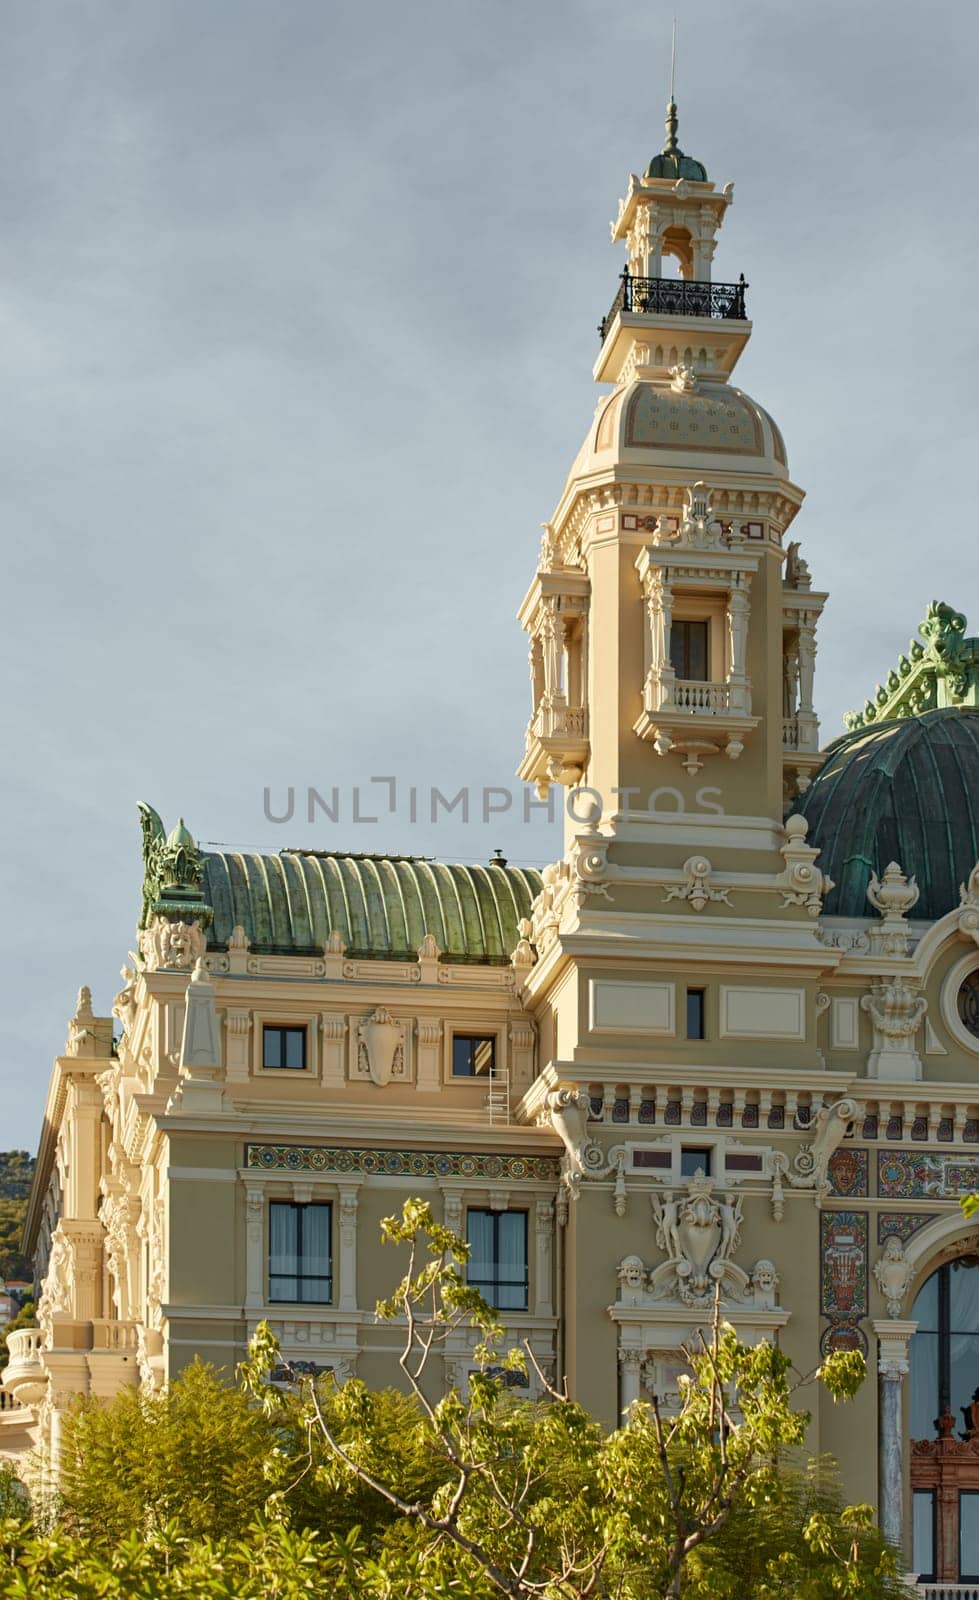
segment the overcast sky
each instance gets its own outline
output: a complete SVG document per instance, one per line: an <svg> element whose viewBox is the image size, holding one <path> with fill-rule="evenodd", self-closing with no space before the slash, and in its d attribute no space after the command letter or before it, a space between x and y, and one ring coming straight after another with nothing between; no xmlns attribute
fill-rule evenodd
<svg viewBox="0 0 979 1600"><path fill-rule="evenodd" d="M0 480L4 520L5 876L0 1024L1 1146L35 1146L49 1073L81 982L108 1012L140 907L140 798L205 840L275 850L286 844L484 857L499 844L514 861L543 861L555 850L545 822L410 823L405 790L510 784L529 707L525 644L513 616L533 569L540 534L593 412L596 333L622 263L607 229L629 177L661 146L672 4L586 0L343 0L4 0L0 77ZM778 418L807 504L795 526L820 587L830 588L816 680L826 739L890 667L932 597L948 597L979 622L972 506L977 278L975 66L979 26L974 5L678 0L680 143L737 190L714 265L717 278L748 277L755 332L738 377ZM262 789L281 807L288 785L342 790L343 822L266 822ZM353 825L350 788L380 773L401 780L395 815L365 791L360 808L380 822Z"/></svg>

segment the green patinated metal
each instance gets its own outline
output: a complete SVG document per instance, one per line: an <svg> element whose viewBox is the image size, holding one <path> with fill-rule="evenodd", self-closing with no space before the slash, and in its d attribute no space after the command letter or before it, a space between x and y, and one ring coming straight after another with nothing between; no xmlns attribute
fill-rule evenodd
<svg viewBox="0 0 979 1600"><path fill-rule="evenodd" d="M678 116L676 102L671 97L666 114L666 138L663 150L650 161L644 174L647 179L667 179L673 181L680 179L698 182L707 182L707 172L702 163L686 155L679 147L677 141Z"/></svg>
<svg viewBox="0 0 979 1600"><path fill-rule="evenodd" d="M224 948L236 925L243 928L253 950L263 953L320 954L331 935L338 932L348 955L414 961L424 936L432 933L446 961L507 964L519 938L518 923L527 916L542 883L539 872L495 862L485 865L446 864L423 858L290 850L271 855L247 852L201 852L182 820L168 837L156 810L141 802L144 873L141 929L156 915L199 919L209 929L210 948Z"/></svg>
<svg viewBox="0 0 979 1600"><path fill-rule="evenodd" d="M154 915L199 919L205 927L211 920L211 908L203 891L204 859L182 817L168 836L157 812L145 802L139 802L139 808L143 837L143 901L139 928L146 927Z"/></svg>
<svg viewBox="0 0 979 1600"><path fill-rule="evenodd" d="M823 903L825 914L860 917L872 914L865 895L872 873L879 877L892 860L916 878L921 895L912 915L932 921L960 904L960 886L966 882L979 857L979 709L961 704L916 712L906 711L892 720L854 729L829 746L824 764L796 808L810 820L809 840L820 848L819 866L836 884Z"/></svg>
<svg viewBox="0 0 979 1600"><path fill-rule="evenodd" d="M852 731L877 723L917 716L926 711L947 707L979 707L979 639L965 637L966 617L944 602L933 601L918 629L921 639L912 640L883 685L878 684L872 699L868 699L863 710L846 713L845 726Z"/></svg>

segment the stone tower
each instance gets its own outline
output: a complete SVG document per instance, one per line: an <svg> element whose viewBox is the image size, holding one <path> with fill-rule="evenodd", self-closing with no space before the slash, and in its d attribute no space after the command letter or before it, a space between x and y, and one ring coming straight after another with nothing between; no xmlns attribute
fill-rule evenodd
<svg viewBox="0 0 979 1600"><path fill-rule="evenodd" d="M523 1102L523 1115L550 1121L565 1141L572 1198L567 1261L579 1315L593 1293L606 1305L614 1286L593 1283L610 1187L618 1214L636 1177L649 1232L649 1181L676 1189L701 1175L720 1192L747 1174L771 1176L780 1161L770 1145L750 1154L739 1143L741 1129L800 1128L832 1097L816 1043L817 989L828 958L816 930L827 884L792 803L821 762L813 697L815 627L823 603L790 531L804 496L790 477L783 438L770 415L732 380L751 335L744 281L714 280L714 246L734 195L678 148L676 106L670 102L665 149L629 184L611 231L628 253L618 292L603 323L594 375L603 392L542 542L537 572L519 613L529 640L533 703L520 775L543 791L555 783L567 788L564 856L547 869L528 933L538 955L521 991L539 1029L543 1072ZM670 1320L691 1317L683 1294L668 1316L669 1293L654 1326L642 1333L643 1350L677 1339ZM566 1368L580 1398L606 1410L606 1395L591 1394L587 1362L568 1347Z"/></svg>

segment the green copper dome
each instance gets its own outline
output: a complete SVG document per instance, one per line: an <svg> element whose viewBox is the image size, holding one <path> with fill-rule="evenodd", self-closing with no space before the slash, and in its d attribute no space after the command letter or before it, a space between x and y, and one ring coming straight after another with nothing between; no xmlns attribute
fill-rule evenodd
<svg viewBox="0 0 979 1600"><path fill-rule="evenodd" d="M917 881L921 897L911 914L914 919L935 920L960 904L959 892L979 858L979 710L966 707L944 707L913 716L856 729L829 745L826 761L795 808L809 819L809 841L820 848L819 865L836 883L823 905L827 915L873 918L866 892L872 873L880 877L892 860Z"/></svg>
<svg viewBox="0 0 979 1600"><path fill-rule="evenodd" d="M662 152L651 159L643 176L648 179L666 179L672 181L682 179L698 182L708 182L706 169L702 163L686 155L679 147L676 139L678 120L676 103L671 99L667 108L666 123L666 140Z"/></svg>

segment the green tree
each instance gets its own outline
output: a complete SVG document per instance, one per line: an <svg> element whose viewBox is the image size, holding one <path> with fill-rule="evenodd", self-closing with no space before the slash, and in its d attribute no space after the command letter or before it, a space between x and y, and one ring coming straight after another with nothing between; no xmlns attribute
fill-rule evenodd
<svg viewBox="0 0 979 1600"><path fill-rule="evenodd" d="M770 1517L772 1533L795 1522L798 1536L794 1552L770 1546L758 1593L783 1594L790 1582L796 1595L839 1595L861 1600L900 1593L895 1561L879 1538L869 1506L845 1507L826 1494L808 1506L785 1470L786 1457L801 1454L809 1418L792 1404L800 1388L820 1381L836 1401L851 1397L863 1376L863 1358L853 1352L830 1355L816 1374L794 1380L786 1356L766 1342L747 1348L716 1314L711 1335L687 1352L690 1368L678 1413L664 1417L658 1402L634 1407L626 1425L610 1434L536 1372L547 1402L535 1405L515 1400L502 1375L534 1358L529 1351L498 1352L502 1331L480 1295L466 1285L459 1265L469 1253L465 1242L434 1221L428 1205L413 1200L381 1226L385 1240L408 1248L407 1272L391 1299L378 1305L379 1316L402 1320L406 1331L400 1364L415 1404L414 1425L398 1446L442 1467L434 1494L406 1495L374 1430L366 1389L356 1381L326 1395L315 1383L304 1386L305 1419L309 1438L325 1444L333 1465L319 1465L318 1476L335 1490L352 1477L398 1514L392 1526L402 1549L413 1543L434 1583L475 1585L474 1593L505 1595L514 1600L600 1600L714 1595L723 1570L723 1542L734 1541L746 1517ZM466 1325L481 1335L468 1402L455 1391L433 1401L426 1380L433 1351ZM242 1376L270 1417L284 1404L264 1379L279 1353L267 1327L262 1327Z"/></svg>
<svg viewBox="0 0 979 1600"><path fill-rule="evenodd" d="M745 1348L720 1320L689 1355L690 1375L676 1416L642 1404L611 1434L537 1374L544 1397L534 1403L516 1396L504 1375L528 1364L530 1352L504 1352L493 1314L462 1276L467 1247L416 1201L384 1225L384 1237L406 1252L406 1276L378 1313L405 1328L401 1361L407 1393L371 1391L355 1379L338 1388L329 1377L282 1386L280 1355L267 1327L260 1330L236 1389L196 1363L160 1395L125 1393L107 1406L81 1401L65 1422L63 1478L56 1525L44 1532L12 1519L0 1527L0 1595L15 1600L259 1600L325 1596L340 1600L671 1600L893 1600L903 1590L867 1507L846 1507L824 1463L804 1463L805 1416L793 1409L801 1382L824 1383L841 1400L859 1383L863 1363L852 1355L833 1357L805 1381L768 1345ZM468 1396L442 1394L430 1358L450 1336L475 1331L480 1340Z"/></svg>

